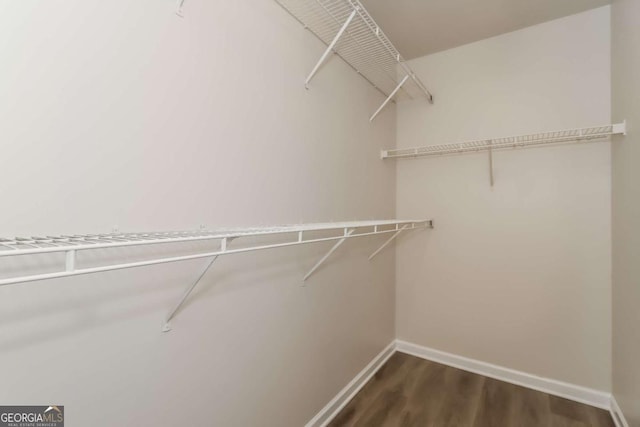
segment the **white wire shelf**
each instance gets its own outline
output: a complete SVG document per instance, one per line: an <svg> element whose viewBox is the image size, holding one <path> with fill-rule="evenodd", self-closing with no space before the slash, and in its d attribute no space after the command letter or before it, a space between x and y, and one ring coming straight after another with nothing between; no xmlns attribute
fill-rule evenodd
<svg viewBox="0 0 640 427"><path fill-rule="evenodd" d="M555 144L587 142L601 140L607 140L611 135L620 134L626 134L626 125L624 121L623 123L592 127L571 129L524 135L467 141L458 143L444 144L401 149L383 150L381 154L382 159L405 158L413 158L467 153L474 152L500 150Z"/></svg>
<svg viewBox="0 0 640 427"><path fill-rule="evenodd" d="M226 229L172 232L92 234L32 237L0 238L0 257L21 256L65 252L65 261L59 271L29 275L23 275L0 279L0 286L51 279L168 263L205 258L211 259L207 267L193 284L187 289L179 302L166 318L163 331L170 330L169 322L218 256L261 250L279 248L304 244L335 241L335 244L324 257L320 259L304 277L304 281L319 268L336 249L348 239L352 238L385 234L392 234L369 258L373 258L402 232L416 229L433 228L433 220L380 220L378 221L360 221ZM177 256L159 256L141 261L120 263L109 263L104 265L89 267L78 267L78 253L90 250L191 242L216 241L218 248ZM250 241L247 246L234 248L229 245L238 238L267 237L279 235L274 243L257 243Z"/></svg>
<svg viewBox="0 0 640 427"><path fill-rule="evenodd" d="M404 221L388 220L379 221L358 221L334 223L322 223L244 228L230 228L209 230L165 232L124 233L91 234L31 237L0 238L0 257L56 252L62 252L144 245L174 243L207 240L218 240L292 233L300 233L316 231L330 231L355 228L374 228L372 234L378 234L390 232L401 226L408 225L412 228L421 228L431 220L408 220ZM261 247L246 249L232 250L226 251L232 253L250 250L263 249ZM297 240L289 244L311 243L317 240ZM330 240L336 238L328 238L320 240ZM358 233L354 237L362 235Z"/></svg>
<svg viewBox="0 0 640 427"><path fill-rule="evenodd" d="M371 121L390 100L424 98L433 103L433 97L424 84L416 75L381 29L358 0L276 0L281 6L328 46L325 52L311 72L306 81L307 86L331 52L335 53L388 98L373 115Z"/></svg>

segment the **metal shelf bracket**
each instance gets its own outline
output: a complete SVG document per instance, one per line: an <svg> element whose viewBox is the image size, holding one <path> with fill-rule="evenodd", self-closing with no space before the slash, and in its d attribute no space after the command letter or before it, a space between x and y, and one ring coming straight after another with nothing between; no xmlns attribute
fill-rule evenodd
<svg viewBox="0 0 640 427"><path fill-rule="evenodd" d="M403 232L408 226L409 225L405 225L402 227L387 240L375 251L369 256L369 260L371 260L387 246Z"/></svg>
<svg viewBox="0 0 640 427"><path fill-rule="evenodd" d="M189 296L219 256L227 252L228 244L236 238L234 237L226 237L221 239L220 244L220 252L218 255L214 255L210 261L194 283L187 288L179 301L169 313L166 317L162 328L162 332L169 332L171 328L170 322L185 302Z"/></svg>
<svg viewBox="0 0 640 427"><path fill-rule="evenodd" d="M355 230L355 229L348 230L346 228L344 231L344 237L337 242L312 268L309 272L305 275L303 280L305 281L325 262L331 254L337 250Z"/></svg>
<svg viewBox="0 0 640 427"><path fill-rule="evenodd" d="M210 261L194 283L187 288L178 302L166 317L162 328L162 332L167 332L171 331L171 327L170 322L178 311L186 301L189 296L213 264L217 259L218 255L212 257L211 261Z"/></svg>
<svg viewBox="0 0 640 427"><path fill-rule="evenodd" d="M183 9L184 1L186 0L177 0L176 13L176 15L180 17L184 17Z"/></svg>
<svg viewBox="0 0 640 427"><path fill-rule="evenodd" d="M381 105L373 114L370 118L370 121L373 121L375 118L384 108L393 98L398 91L399 90L400 90L409 77L409 75L406 75L391 93L385 100Z"/></svg>
<svg viewBox="0 0 640 427"><path fill-rule="evenodd" d="M338 32L321 57L305 81L305 88L308 89L308 85L319 69L325 61L329 55L334 49L337 43L355 16L357 12L356 10L353 10Z"/></svg>

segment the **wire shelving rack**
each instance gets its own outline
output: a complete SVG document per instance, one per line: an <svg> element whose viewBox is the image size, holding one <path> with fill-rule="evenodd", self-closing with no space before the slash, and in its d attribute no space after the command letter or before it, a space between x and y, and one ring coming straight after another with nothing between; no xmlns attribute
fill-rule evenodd
<svg viewBox="0 0 640 427"><path fill-rule="evenodd" d="M373 113L371 120L391 101L407 99L425 98L433 104L433 96L363 6L358 0L276 0L280 5L322 41L328 47L305 81L307 87L314 76L333 51L382 93L387 97L378 110Z"/></svg>
<svg viewBox="0 0 640 427"><path fill-rule="evenodd" d="M431 145L418 147L383 150L380 155L383 159L406 158L414 158L488 151L521 148L554 144L575 143L603 140L607 140L610 136L618 134L626 134L626 123L622 123L584 128L578 128L524 135L466 141L458 143Z"/></svg>
<svg viewBox="0 0 640 427"><path fill-rule="evenodd" d="M0 278L0 286L88 274L190 260L208 258L210 262L195 282L188 287L180 300L167 316L162 331L171 330L169 323L207 271L219 256L254 251L279 248L312 243L335 242L333 246L310 270L304 277L305 281L347 240L351 238L388 234L392 234L368 259L373 258L404 231L429 228L433 228L433 220L379 220L377 221L361 221L224 229L174 232L88 234L0 238L0 257L10 257L52 253L65 253L65 260L59 271ZM84 267L79 265L78 254L85 251L104 250L127 247L141 247L162 244L173 244L203 241L214 241L215 248L201 249L196 252L178 256L155 255L141 261L118 263L113 261L100 266ZM241 238L259 238L267 239L267 243L254 239L249 239L245 246L233 247L231 243Z"/></svg>

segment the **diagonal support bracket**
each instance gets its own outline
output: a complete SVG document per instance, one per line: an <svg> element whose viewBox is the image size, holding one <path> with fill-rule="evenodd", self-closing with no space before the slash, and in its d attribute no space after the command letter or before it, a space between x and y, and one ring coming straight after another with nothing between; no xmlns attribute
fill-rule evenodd
<svg viewBox="0 0 640 427"><path fill-rule="evenodd" d="M401 88L407 80L409 77L409 75L406 75L381 105L373 114L370 118L370 121L373 121L375 118L384 108L392 99L395 95Z"/></svg>
<svg viewBox="0 0 640 427"><path fill-rule="evenodd" d="M357 12L358 11L354 9L338 32L321 57L307 78L305 82L305 88L308 89L308 85L317 72L331 52L332 52L340 38L353 19Z"/></svg>
<svg viewBox="0 0 640 427"><path fill-rule="evenodd" d="M183 9L184 1L186 0L177 0L176 11L176 15L180 17L184 17Z"/></svg>
<svg viewBox="0 0 640 427"><path fill-rule="evenodd" d="M326 260L327 260L329 256L339 248L356 229L347 230L345 229L344 237L337 241L337 242L314 266L304 277L305 282Z"/></svg>
<svg viewBox="0 0 640 427"><path fill-rule="evenodd" d="M218 257L216 254L211 260L206 267L199 276L196 281L187 288L179 301L170 312L167 316L163 325L162 332L167 332L171 331L171 327L170 322L175 315L185 302L189 296L195 288Z"/></svg>
<svg viewBox="0 0 640 427"><path fill-rule="evenodd" d="M371 260L379 253L388 245L401 234L401 232L405 230L408 226L409 225L405 225L401 228L395 233L386 241L374 252L370 255L369 260Z"/></svg>

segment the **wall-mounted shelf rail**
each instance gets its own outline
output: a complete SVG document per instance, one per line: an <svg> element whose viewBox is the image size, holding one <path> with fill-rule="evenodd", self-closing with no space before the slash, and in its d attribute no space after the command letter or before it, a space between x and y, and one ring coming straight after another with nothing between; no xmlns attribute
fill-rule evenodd
<svg viewBox="0 0 640 427"><path fill-rule="evenodd" d="M456 154L485 151L490 151L538 146L551 144L574 143L585 142L597 140L605 140L614 134L626 134L626 124L624 123L584 128L580 128L524 135L467 141L459 143L444 144L400 149L383 150L381 154L382 159L405 158L414 158L432 156Z"/></svg>
<svg viewBox="0 0 640 427"><path fill-rule="evenodd" d="M432 103L433 97L426 87L409 66L381 29L358 0L275 0L328 47L308 76L305 82L306 87L333 51L387 97L381 106L370 118L372 121L389 102L404 99L425 98Z"/></svg>
<svg viewBox="0 0 640 427"><path fill-rule="evenodd" d="M174 316L209 268L219 256L245 252L286 247L304 244L337 241L336 245L318 262L304 278L306 280L346 239L392 233L392 238L388 240L376 251L372 254L371 259L394 238L403 231L416 229L433 228L432 220L381 220L379 221L360 221L293 225L266 227L224 229L176 232L88 234L4 239L0 237L0 257L20 256L53 253L65 253L65 261L60 271L30 275L24 275L0 279L0 286L28 282L59 278L153 265L205 258L212 259L196 281L188 287L178 303L167 316L163 330L170 330L169 322ZM89 267L81 267L78 256L83 251L164 244L195 242L212 241L216 247L185 255L157 257L135 262L115 263ZM253 238L262 237L267 239L271 236L279 236L274 243L250 243L256 239L251 239L246 246L231 247L231 243L241 238Z"/></svg>
<svg viewBox="0 0 640 427"><path fill-rule="evenodd" d="M621 123L584 128L578 128L524 135L467 141L458 143L445 144L408 148L385 150L381 152L381 159L394 159L413 158L471 153L485 151L489 156L489 180L492 188L494 186L493 157L493 151L498 150L533 147L546 145L576 143L607 140L613 135L621 134L626 136L626 121Z"/></svg>

